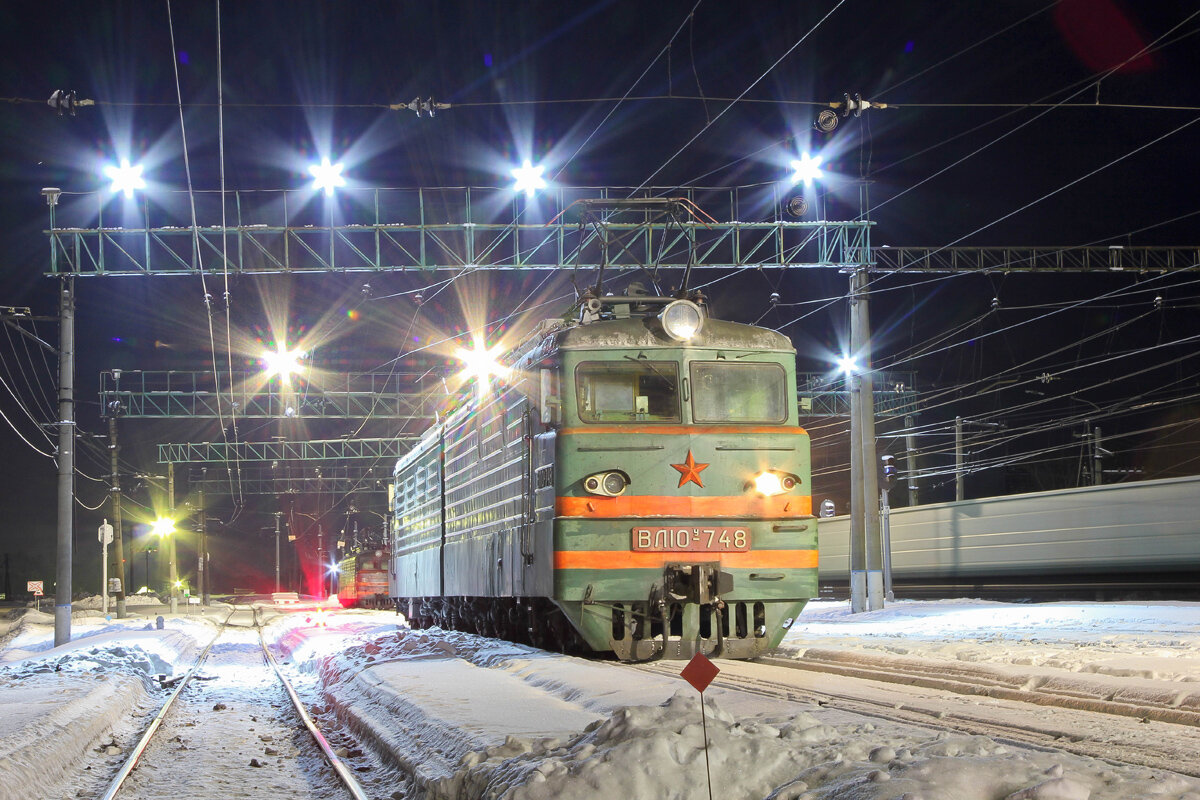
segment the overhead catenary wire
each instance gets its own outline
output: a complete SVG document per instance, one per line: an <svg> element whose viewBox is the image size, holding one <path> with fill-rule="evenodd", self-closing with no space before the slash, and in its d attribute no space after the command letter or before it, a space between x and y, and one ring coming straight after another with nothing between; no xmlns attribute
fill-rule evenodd
<svg viewBox="0 0 1200 800"><path fill-rule="evenodd" d="M217 366L218 362L211 305L211 295L208 290L200 244L199 230L192 179L181 84L179 75L178 60L175 56L176 50L175 37L171 7L171 0L165 0L166 4L169 38L171 49L171 58L176 89L185 173L189 203L192 237L192 257L200 277L203 301L206 311L210 352L212 357L214 379L220 386L220 377ZM223 440L228 444L228 434L226 429L220 396L218 391L217 404L217 411L222 431ZM230 477L231 493L241 499L240 485L235 485L232 473ZM224 188L222 184L222 215L224 215ZM232 368L229 375L232 379Z"/></svg>

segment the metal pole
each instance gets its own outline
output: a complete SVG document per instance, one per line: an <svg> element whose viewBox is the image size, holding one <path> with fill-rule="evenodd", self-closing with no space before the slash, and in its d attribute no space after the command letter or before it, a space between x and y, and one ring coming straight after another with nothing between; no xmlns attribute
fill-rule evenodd
<svg viewBox="0 0 1200 800"><path fill-rule="evenodd" d="M73 534L73 487L75 430L73 388L75 348L73 276L62 279L60 294L60 318L58 459L57 536L55 610L55 647L69 643L71 637ZM53 229L53 204L51 210L51 226Z"/></svg>
<svg viewBox="0 0 1200 800"><path fill-rule="evenodd" d="M198 497L199 504L198 513L199 541L198 566L198 578L201 601L204 606L208 606L210 599L210 588L211 578L209 574L209 557L207 549L206 532L207 523L205 510L204 481L202 476Z"/></svg>
<svg viewBox="0 0 1200 800"><path fill-rule="evenodd" d="M1093 428L1092 444L1093 452L1093 485L1102 485L1102 456L1103 452L1101 446L1101 428L1097 426Z"/></svg>
<svg viewBox="0 0 1200 800"><path fill-rule="evenodd" d="M108 610L108 592L107 588L108 578L108 541L104 534L104 529L101 525L100 532L100 541L102 545L102 582L101 586L102 608L102 613L107 616ZM105 519L103 524L107 525L107 519Z"/></svg>
<svg viewBox="0 0 1200 800"><path fill-rule="evenodd" d="M281 512L275 511L275 592L281 592L281 555L280 546L281 524Z"/></svg>
<svg viewBox="0 0 1200 800"><path fill-rule="evenodd" d="M176 614L178 602L176 587L177 580L176 547L177 531L173 530L169 535L168 552L169 574L170 614ZM175 493L174 480L175 476L174 461L168 464L168 494L169 516L173 521L175 518Z"/></svg>
<svg viewBox="0 0 1200 800"><path fill-rule="evenodd" d="M919 504L919 498L918 489L915 477L918 469L914 430L915 426L915 418L911 415L906 415L904 421L906 432L905 436L906 456L906 466L908 473L907 483L909 508Z"/></svg>
<svg viewBox="0 0 1200 800"><path fill-rule="evenodd" d="M894 600L892 580L890 540L890 516L889 493L888 489L885 485L881 490L881 522L883 545L882 551L883 561L883 587L886 601L890 602Z"/></svg>
<svg viewBox="0 0 1200 800"><path fill-rule="evenodd" d="M955 497L956 501L961 501L965 499L965 495L963 461L963 421L961 416L956 416L955 421Z"/></svg>
<svg viewBox="0 0 1200 800"><path fill-rule="evenodd" d="M127 617L126 594L126 573L122 527L122 517L121 494L118 465L119 451L116 416L118 408L110 408L109 425L109 444L111 459L111 490L114 539L114 555L116 563L116 576L120 582L116 600L116 612L118 619Z"/></svg>
<svg viewBox="0 0 1200 800"><path fill-rule="evenodd" d="M326 584L325 580L324 559L324 537L322 524L318 523L318 537L317 560L318 575L319 581L318 599L323 601L325 594L325 588Z"/></svg>

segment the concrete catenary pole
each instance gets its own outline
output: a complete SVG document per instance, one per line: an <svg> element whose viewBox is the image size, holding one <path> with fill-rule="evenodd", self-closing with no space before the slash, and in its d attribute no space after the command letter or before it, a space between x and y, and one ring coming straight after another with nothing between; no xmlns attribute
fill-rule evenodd
<svg viewBox="0 0 1200 800"><path fill-rule="evenodd" d="M174 615L178 613L178 603L176 586L177 582L176 544L177 530L173 529L169 535L167 544L168 550L169 576L170 613ZM175 475L174 462L169 462L168 467L168 515L171 520L175 521Z"/></svg>
<svg viewBox="0 0 1200 800"><path fill-rule="evenodd" d="M74 496L73 487L75 427L74 414L73 383L75 348L73 276L62 279L60 290L59 414L57 459L58 466L56 584L55 599L55 647L69 643L71 637L73 534L73 512ZM51 205L51 226L53 229L53 205Z"/></svg>
<svg viewBox="0 0 1200 800"><path fill-rule="evenodd" d="M282 512L277 511L274 513L275 519L275 592L281 592L281 553L280 548L281 520Z"/></svg>
<svg viewBox="0 0 1200 800"><path fill-rule="evenodd" d="M909 507L919 505L919 492L916 477L918 467L917 458L916 442L914 430L915 426L915 416L906 414L904 422L906 432L905 436L907 480L908 502Z"/></svg>
<svg viewBox="0 0 1200 800"><path fill-rule="evenodd" d="M852 485L851 534L851 612L882 609L884 601L879 499L873 399L872 358L869 312L867 298L868 271L863 267L852 274L850 297L850 353L858 365L851 377L851 481Z"/></svg>
<svg viewBox="0 0 1200 800"><path fill-rule="evenodd" d="M116 613L118 618L125 618L127 614L126 593L126 570L123 541L121 492L118 467L119 452L117 423L116 418L119 406L114 403L114 407L109 409L109 445L111 461L111 485L110 492L112 503L114 556L116 564L116 577L120 583L116 599Z"/></svg>
<svg viewBox="0 0 1200 800"><path fill-rule="evenodd" d="M199 536L198 569L198 577L201 603L207 607L210 601L210 593L211 575L209 569L209 555L207 549L207 540L206 533L207 525L204 488L204 480L202 476L198 496L198 520L197 524Z"/></svg>
<svg viewBox="0 0 1200 800"><path fill-rule="evenodd" d="M955 501L961 501L965 499L965 483L963 441L963 421L961 416L956 416L955 423Z"/></svg>

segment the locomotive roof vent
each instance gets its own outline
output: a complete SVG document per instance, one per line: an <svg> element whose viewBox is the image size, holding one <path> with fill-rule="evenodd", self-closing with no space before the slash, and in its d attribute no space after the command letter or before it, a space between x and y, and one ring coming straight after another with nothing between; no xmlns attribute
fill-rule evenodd
<svg viewBox="0 0 1200 800"><path fill-rule="evenodd" d="M692 301L679 299L671 302L665 306L658 316L659 321L665 333L674 340L684 342L689 341L702 330L704 321L704 314L700 306Z"/></svg>

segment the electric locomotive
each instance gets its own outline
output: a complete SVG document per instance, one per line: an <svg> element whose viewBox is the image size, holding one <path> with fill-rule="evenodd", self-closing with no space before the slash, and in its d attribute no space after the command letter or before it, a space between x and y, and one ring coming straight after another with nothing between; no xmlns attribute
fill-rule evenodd
<svg viewBox="0 0 1200 800"><path fill-rule="evenodd" d="M346 608L383 608L389 604L389 588L388 577L389 557L386 549L372 549L346 556L338 565L338 598L341 605Z"/></svg>
<svg viewBox="0 0 1200 800"><path fill-rule="evenodd" d="M817 595L817 530L811 511L809 438L798 424L794 349L787 338L771 330L708 318L702 297L594 296L588 293L576 319L547 321L509 356L509 374L482 396L464 397L464 405L429 430L395 466L390 586L392 598L414 625L439 625L562 647L574 640L595 651L613 651L620 659L686 658L698 652L733 658L752 658L776 646L809 599Z"/></svg>

